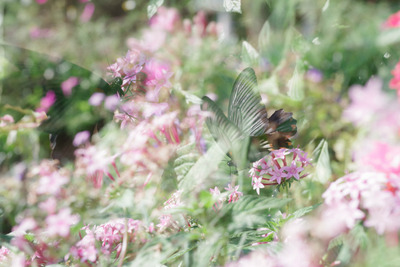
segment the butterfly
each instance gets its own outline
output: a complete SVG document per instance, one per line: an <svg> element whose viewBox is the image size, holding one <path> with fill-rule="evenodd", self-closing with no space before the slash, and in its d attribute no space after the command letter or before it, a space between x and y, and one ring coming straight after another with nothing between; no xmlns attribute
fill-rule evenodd
<svg viewBox="0 0 400 267"><path fill-rule="evenodd" d="M229 102L228 118L212 99L206 96L202 97L202 110L209 112L210 116L207 117L206 124L211 134L223 151L228 151L233 147L242 142L249 136L251 139L251 143L256 145L259 152L263 152L281 148L282 147L291 147L291 143L290 138L296 134L297 130L296 123L298 122L292 117L292 113L286 112L282 109L277 110L269 117L265 106L261 102L261 97L257 90L257 79L253 68L245 68L239 75L235 81L232 90ZM258 160L261 156L257 152ZM228 165L234 164L231 160ZM227 156L233 158L231 154ZM238 148L242 150L243 146Z"/></svg>
<svg viewBox="0 0 400 267"><path fill-rule="evenodd" d="M106 95L123 94L121 87L123 81L119 78L109 83L89 70L65 60L8 44L0 44L0 55L4 55L1 59L6 62L1 72L0 81L2 88L0 103L3 107L8 106L36 110L39 100L52 91L56 99L46 113L48 118L39 126L39 130L50 134L50 144L52 157L63 161L72 159L75 147L71 143L76 133L86 130L93 132L104 124L105 120L110 118L111 114L106 112L101 112L87 103L94 92L101 92ZM74 76L78 81L69 93L62 90L62 83ZM16 118L21 117L18 112L13 112ZM14 111L8 109L1 112L9 113Z"/></svg>

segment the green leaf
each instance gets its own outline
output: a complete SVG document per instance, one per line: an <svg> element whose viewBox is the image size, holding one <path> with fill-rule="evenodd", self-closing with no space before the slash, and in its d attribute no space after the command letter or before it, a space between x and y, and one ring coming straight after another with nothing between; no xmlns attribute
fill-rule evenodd
<svg viewBox="0 0 400 267"><path fill-rule="evenodd" d="M224 7L227 12L231 12L242 13L241 10L241 1L239 0L224 0Z"/></svg>
<svg viewBox="0 0 400 267"><path fill-rule="evenodd" d="M314 151L313 154L313 159L316 164L315 170L316 176L316 180L317 180L322 183L326 183L331 176L330 158L329 155L328 145L327 141L323 140L322 140Z"/></svg>
<svg viewBox="0 0 400 267"><path fill-rule="evenodd" d="M289 201L290 203L291 199L279 199L270 197L252 196L243 196L240 200L236 202L231 204L233 212L239 212L242 214L248 214L255 213L259 211L263 211L269 209L279 208L285 206Z"/></svg>
<svg viewBox="0 0 400 267"><path fill-rule="evenodd" d="M163 5L164 1L165 0L151 0L148 6L147 7L147 14L149 19L155 15L159 7Z"/></svg>
<svg viewBox="0 0 400 267"><path fill-rule="evenodd" d="M290 217L294 219L302 217L316 208L321 204L319 203L317 204L316 204L312 206L305 207L295 211L295 212L290 215Z"/></svg>
<svg viewBox="0 0 400 267"><path fill-rule="evenodd" d="M300 70L299 64L297 64L294 71L292 78L288 81L288 89L289 87L288 96L291 98L296 101L300 101L304 99L304 93L303 86L304 88L303 78L303 74Z"/></svg>
<svg viewBox="0 0 400 267"><path fill-rule="evenodd" d="M246 64L250 66L254 66L258 65L259 59L259 54L255 48L249 43L247 41L243 41L242 46L242 51L241 55L242 59Z"/></svg>

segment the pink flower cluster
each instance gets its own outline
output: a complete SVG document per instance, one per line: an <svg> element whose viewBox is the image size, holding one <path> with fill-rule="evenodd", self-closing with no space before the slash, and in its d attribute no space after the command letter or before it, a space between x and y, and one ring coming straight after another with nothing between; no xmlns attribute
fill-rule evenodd
<svg viewBox="0 0 400 267"><path fill-rule="evenodd" d="M105 149L93 145L89 145L82 148L76 149L75 154L76 158L75 163L76 168L75 173L78 175L85 175L88 180L92 182L95 188L100 188L102 185L104 175L107 175L110 179L114 181L115 177L110 173L110 167L113 167L118 177L119 173L115 163L115 157L109 155L109 151Z"/></svg>
<svg viewBox="0 0 400 267"><path fill-rule="evenodd" d="M122 87L128 97L131 94L145 93L148 101L157 102L159 97L160 89L164 87L168 88L172 86L169 80L172 75L169 64L166 62L154 58L150 58L144 53L137 49L132 49L127 52L125 57L117 59L117 62L109 66L108 69L114 78L119 77L123 79Z"/></svg>
<svg viewBox="0 0 400 267"><path fill-rule="evenodd" d="M0 264L6 260L10 253L10 250L7 248L2 246L1 248L0 246Z"/></svg>
<svg viewBox="0 0 400 267"><path fill-rule="evenodd" d="M222 208L223 204L226 200L225 196L227 193L228 197L228 203L233 203L237 201L243 196L243 192L238 191L239 187L240 186L233 186L229 183L228 186L224 188L227 192L223 194L222 195L218 187L212 188L209 189L210 192L217 200L213 207L214 210L218 210Z"/></svg>
<svg viewBox="0 0 400 267"><path fill-rule="evenodd" d="M400 176L396 175L389 176L382 172L355 172L338 179L332 183L323 195L325 206L322 215L322 221L326 228L329 222L330 236L334 236L349 229L353 228L355 224L362 222L365 227L373 227L379 234L397 232L400 228Z"/></svg>
<svg viewBox="0 0 400 267"><path fill-rule="evenodd" d="M128 242L133 243L136 241L138 232L142 231L142 221L131 219L125 219L117 219L98 226L94 226L91 228L87 225L80 230L84 230L86 234L76 245L71 248L70 252L73 257L78 259L82 262L96 262L99 253L110 256L115 250L117 259L121 252L124 235L127 233ZM97 246L100 246L100 252L97 249Z"/></svg>
<svg viewBox="0 0 400 267"><path fill-rule="evenodd" d="M270 154L253 163L253 167L249 171L253 187L257 192L258 195L261 188L263 188L267 185L279 185L284 184L287 182L291 182L291 178L299 180L307 176L308 174L303 173L305 167L311 164L306 152L303 151L298 148L291 149L281 148L281 149L272 151Z"/></svg>

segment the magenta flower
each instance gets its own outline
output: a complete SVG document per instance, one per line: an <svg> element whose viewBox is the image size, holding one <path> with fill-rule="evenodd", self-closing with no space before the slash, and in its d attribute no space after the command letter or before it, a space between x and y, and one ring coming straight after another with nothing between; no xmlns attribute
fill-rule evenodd
<svg viewBox="0 0 400 267"><path fill-rule="evenodd" d="M81 260L81 262L92 261L90 262L95 262L97 258L97 250L95 245L96 241L94 234L91 230L86 230L86 235L74 246L70 249L70 252L72 256Z"/></svg>
<svg viewBox="0 0 400 267"><path fill-rule="evenodd" d="M311 164L306 152L303 151L298 148L290 149L285 149L283 148L278 150L273 151L268 155L253 163L253 167L249 170L249 174L252 179L253 188L259 194L260 188L264 188L265 185L277 185L284 184L292 178L299 180L309 175L303 173L305 167Z"/></svg>
<svg viewBox="0 0 400 267"><path fill-rule="evenodd" d="M400 27L400 11L399 11L389 16L389 18L384 22L383 27L388 28L395 28Z"/></svg>
<svg viewBox="0 0 400 267"><path fill-rule="evenodd" d="M92 3L90 2L86 4L82 13L80 17L81 22L88 22L91 18L93 14L95 9L95 5Z"/></svg>
<svg viewBox="0 0 400 267"><path fill-rule="evenodd" d="M61 88L62 90L64 95L66 96L70 96L72 92L73 87L74 87L79 84L79 79L76 77L71 77L63 82L62 81Z"/></svg>
<svg viewBox="0 0 400 267"><path fill-rule="evenodd" d="M228 187L224 188L229 192L229 195L228 202L231 203L238 201L243 194L242 192L238 191L239 187L239 185L232 187L231 184L228 184Z"/></svg>
<svg viewBox="0 0 400 267"><path fill-rule="evenodd" d="M40 102L40 106L36 109L36 112L43 112L41 111L47 112L50 108L55 102L56 100L56 96L54 92L54 91L49 90L46 94L41 100Z"/></svg>
<svg viewBox="0 0 400 267"><path fill-rule="evenodd" d="M79 216L77 215L73 215L71 214L71 210L68 208L64 208L57 214L53 214L48 216L46 219L47 229L46 233L50 236L57 236L66 237L69 235L70 231L70 227L75 224L79 221Z"/></svg>
<svg viewBox="0 0 400 267"><path fill-rule="evenodd" d="M389 87L392 89L397 90L397 94L400 101L400 60L396 65L394 69L391 73L393 74L393 78L391 79L389 83ZM400 25L400 10L399 13L399 27Z"/></svg>
<svg viewBox="0 0 400 267"><path fill-rule="evenodd" d="M168 64L159 61L152 59L147 62L143 71L147 76L144 82L144 85L154 87L154 89L149 91L150 93L146 97L150 101L154 102L158 101L158 94L161 88L164 87L168 88L172 86L169 80L173 73L170 72L170 68Z"/></svg>
<svg viewBox="0 0 400 267"><path fill-rule="evenodd" d="M73 145L76 147L77 147L88 142L90 138L90 132L88 131L81 131L83 132L78 132L75 136L73 141Z"/></svg>
<svg viewBox="0 0 400 267"><path fill-rule="evenodd" d="M287 176L288 178L292 177L298 180L300 179L300 175L304 168L300 167L297 166L295 162L292 162L290 166L285 166L282 168L285 172L286 170Z"/></svg>
<svg viewBox="0 0 400 267"><path fill-rule="evenodd" d="M273 166L269 171L269 175L271 176L268 180L275 181L279 184L281 184L282 180L282 178L288 177L288 174L284 172L285 170L281 168L279 168L275 166Z"/></svg>

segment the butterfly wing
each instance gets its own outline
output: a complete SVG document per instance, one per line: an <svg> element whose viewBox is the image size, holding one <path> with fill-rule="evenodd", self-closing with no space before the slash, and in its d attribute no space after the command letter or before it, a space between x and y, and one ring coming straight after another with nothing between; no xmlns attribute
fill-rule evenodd
<svg viewBox="0 0 400 267"><path fill-rule="evenodd" d="M239 129L230 121L228 119L224 114L221 109L217 106L215 102L205 95L202 99L203 102L201 107L203 111L209 112L209 116L207 117L206 122L207 126L215 140L216 140L223 151L226 152L229 150L233 143L234 143L242 138L242 135Z"/></svg>
<svg viewBox="0 0 400 267"><path fill-rule="evenodd" d="M230 98L228 114L228 119L236 125L241 132L247 136L259 136L265 133L268 126L268 115L265 106L261 104L261 98L257 90L257 80L253 68L247 68L241 72L235 81Z"/></svg>

